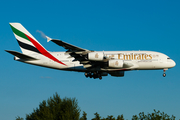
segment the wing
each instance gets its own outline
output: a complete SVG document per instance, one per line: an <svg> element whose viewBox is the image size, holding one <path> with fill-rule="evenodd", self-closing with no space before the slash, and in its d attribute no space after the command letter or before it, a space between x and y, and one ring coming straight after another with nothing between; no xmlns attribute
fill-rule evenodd
<svg viewBox="0 0 180 120"><path fill-rule="evenodd" d="M47 36L48 41L51 41L60 46L66 49L66 51L67 49L66 54L69 54L71 58L72 57L76 58L72 61L79 61L82 65L83 63L84 68L91 69L97 67L103 66L104 64L104 62L92 61L88 60L87 55L88 57L88 53L93 52L94 52L94 51L81 48L65 42L61 40L53 39L52 39L48 37Z"/></svg>
<svg viewBox="0 0 180 120"><path fill-rule="evenodd" d="M65 42L61 40L53 39L52 39L48 37L47 36L48 41L51 41L60 46L66 49L67 50L66 53L67 54L71 55L69 56L76 58L72 61L80 61L80 63L84 65L86 67L90 62L91 61L87 60L87 54L91 52L94 52L92 51L78 47L71 44Z"/></svg>
<svg viewBox="0 0 180 120"><path fill-rule="evenodd" d="M61 40L53 39L51 41L58 45L63 47L69 51L89 51L89 50L78 47L62 41Z"/></svg>

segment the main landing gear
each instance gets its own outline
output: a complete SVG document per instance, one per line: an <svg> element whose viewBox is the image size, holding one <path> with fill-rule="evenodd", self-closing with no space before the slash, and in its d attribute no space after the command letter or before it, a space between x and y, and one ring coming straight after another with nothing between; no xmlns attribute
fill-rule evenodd
<svg viewBox="0 0 180 120"><path fill-rule="evenodd" d="M86 72L85 74L86 78L90 77L91 78L95 78L93 79L99 78L101 81L102 77L101 74L97 72L87 72L89 73Z"/></svg>
<svg viewBox="0 0 180 120"><path fill-rule="evenodd" d="M167 70L169 69L164 69L163 72L163 77L166 77L166 72L165 74L166 70Z"/></svg>

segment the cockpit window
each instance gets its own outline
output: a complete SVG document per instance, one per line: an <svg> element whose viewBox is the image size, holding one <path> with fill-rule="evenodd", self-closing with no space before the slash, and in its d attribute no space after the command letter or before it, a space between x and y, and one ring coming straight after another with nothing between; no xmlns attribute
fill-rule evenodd
<svg viewBox="0 0 180 120"><path fill-rule="evenodd" d="M172 58L168 58L166 59L170 59Z"/></svg>

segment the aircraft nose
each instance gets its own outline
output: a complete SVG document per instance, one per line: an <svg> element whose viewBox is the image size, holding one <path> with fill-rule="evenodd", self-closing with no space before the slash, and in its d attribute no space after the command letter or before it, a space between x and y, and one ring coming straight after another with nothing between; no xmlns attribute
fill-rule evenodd
<svg viewBox="0 0 180 120"><path fill-rule="evenodd" d="M172 68L175 66L176 66L176 65L175 61L171 59L169 62L169 67Z"/></svg>
<svg viewBox="0 0 180 120"><path fill-rule="evenodd" d="M172 67L176 66L175 60L174 62L172 59Z"/></svg>

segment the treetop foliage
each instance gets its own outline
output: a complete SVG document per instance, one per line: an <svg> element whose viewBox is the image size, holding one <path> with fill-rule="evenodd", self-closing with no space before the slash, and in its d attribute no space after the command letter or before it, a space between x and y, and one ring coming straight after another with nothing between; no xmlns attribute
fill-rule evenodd
<svg viewBox="0 0 180 120"><path fill-rule="evenodd" d="M83 116L79 119L82 120L87 120L87 114L84 110L83 112Z"/></svg>
<svg viewBox="0 0 180 120"><path fill-rule="evenodd" d="M96 112L95 114L94 112L95 118L91 119L93 120L124 120L124 119L123 115L118 115L117 119L111 115L109 116L108 114L107 118L103 118L101 119L101 116Z"/></svg>
<svg viewBox="0 0 180 120"><path fill-rule="evenodd" d="M158 111L154 110L154 112L150 114L145 115L144 112L140 112L139 115L134 115L132 116L132 120L175 120L175 116L172 115L171 117L163 112ZM123 116L123 113L122 115L118 115L118 117L116 118L111 115L109 116L108 114L107 118L103 118L101 119L101 116L96 112L94 115L96 116L91 120L121 120L125 120Z"/></svg>
<svg viewBox="0 0 180 120"><path fill-rule="evenodd" d="M32 113L28 115L26 115L26 120L79 120L80 112L80 108L78 107L78 103L76 99L74 98L67 98L61 99L59 95L57 93L51 97L46 101L44 100L40 103L39 108L34 109Z"/></svg>
<svg viewBox="0 0 180 120"><path fill-rule="evenodd" d="M157 111L154 109L154 113L149 114L145 115L144 112L140 112L139 115L139 117L136 115L135 114L132 118L132 120L175 120L175 116L172 115L171 117L163 112Z"/></svg>

